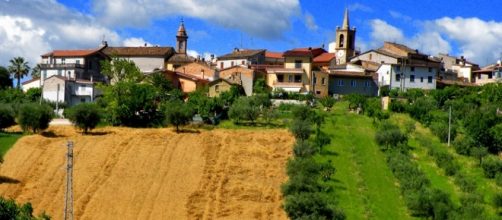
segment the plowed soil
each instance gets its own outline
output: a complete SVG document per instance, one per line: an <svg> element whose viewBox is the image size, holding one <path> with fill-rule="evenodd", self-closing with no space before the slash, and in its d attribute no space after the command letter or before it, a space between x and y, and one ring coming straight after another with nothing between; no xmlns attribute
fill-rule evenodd
<svg viewBox="0 0 502 220"><path fill-rule="evenodd" d="M63 218L66 168L66 140L74 141L74 213L76 219L234 219L288 219L281 206L282 200L279 186L286 181L285 167L294 139L286 130L248 131L218 130L176 134L170 129L103 128L95 131L94 135L82 136L69 126L52 126L46 135L32 135L21 138L5 156L5 162L0 167L0 176L10 179L0 184L0 195L22 202L31 202L37 214L43 210L55 219Z"/></svg>

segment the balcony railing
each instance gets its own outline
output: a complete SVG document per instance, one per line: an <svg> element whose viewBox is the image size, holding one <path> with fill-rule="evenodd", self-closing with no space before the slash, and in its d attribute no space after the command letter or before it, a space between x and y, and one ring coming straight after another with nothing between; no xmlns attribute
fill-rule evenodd
<svg viewBox="0 0 502 220"><path fill-rule="evenodd" d="M303 87L304 84L301 82L278 82L276 81L273 83L274 87Z"/></svg>
<svg viewBox="0 0 502 220"><path fill-rule="evenodd" d="M40 64L41 66L41 68L49 69L56 68L65 68L69 69L74 68L84 68L84 65L80 64Z"/></svg>

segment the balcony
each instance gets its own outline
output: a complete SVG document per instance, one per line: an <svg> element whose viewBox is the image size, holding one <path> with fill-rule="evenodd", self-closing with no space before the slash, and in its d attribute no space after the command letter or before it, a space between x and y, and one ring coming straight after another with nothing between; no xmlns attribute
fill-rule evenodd
<svg viewBox="0 0 502 220"><path fill-rule="evenodd" d="M278 89L279 88L284 90L288 92L300 92L300 90L304 87L304 83L300 82L280 82L274 81L273 84L274 89Z"/></svg>
<svg viewBox="0 0 502 220"><path fill-rule="evenodd" d="M83 69L84 67L84 65L80 64L40 64L41 68L44 69L70 69L79 68Z"/></svg>

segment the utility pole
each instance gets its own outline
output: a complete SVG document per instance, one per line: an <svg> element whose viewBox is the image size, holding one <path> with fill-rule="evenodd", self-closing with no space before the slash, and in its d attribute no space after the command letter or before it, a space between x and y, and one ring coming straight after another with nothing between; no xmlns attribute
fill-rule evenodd
<svg viewBox="0 0 502 220"><path fill-rule="evenodd" d="M449 118L448 133L448 147L450 146L451 130L451 112L452 110L450 105L449 110Z"/></svg>
<svg viewBox="0 0 502 220"><path fill-rule="evenodd" d="M73 143L72 141L68 141L67 146L67 166L66 187L65 199L64 216L63 220L73 220L73 189L72 185L73 181Z"/></svg>

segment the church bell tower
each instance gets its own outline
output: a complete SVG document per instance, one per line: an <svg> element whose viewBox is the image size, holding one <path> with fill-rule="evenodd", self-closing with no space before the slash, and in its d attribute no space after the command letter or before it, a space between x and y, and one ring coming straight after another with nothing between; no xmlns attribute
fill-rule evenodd
<svg viewBox="0 0 502 220"><path fill-rule="evenodd" d="M355 39L356 29L354 28L351 29L349 23L349 13L347 9L345 9L343 24L341 28L337 26L336 35L336 42L335 40L336 45L335 47L337 64L344 64L348 62L351 57L355 56Z"/></svg>
<svg viewBox="0 0 502 220"><path fill-rule="evenodd" d="M176 36L177 41L176 46L176 52L179 54L186 54L187 48L187 42L188 36L185 29L183 20L182 19Z"/></svg>

